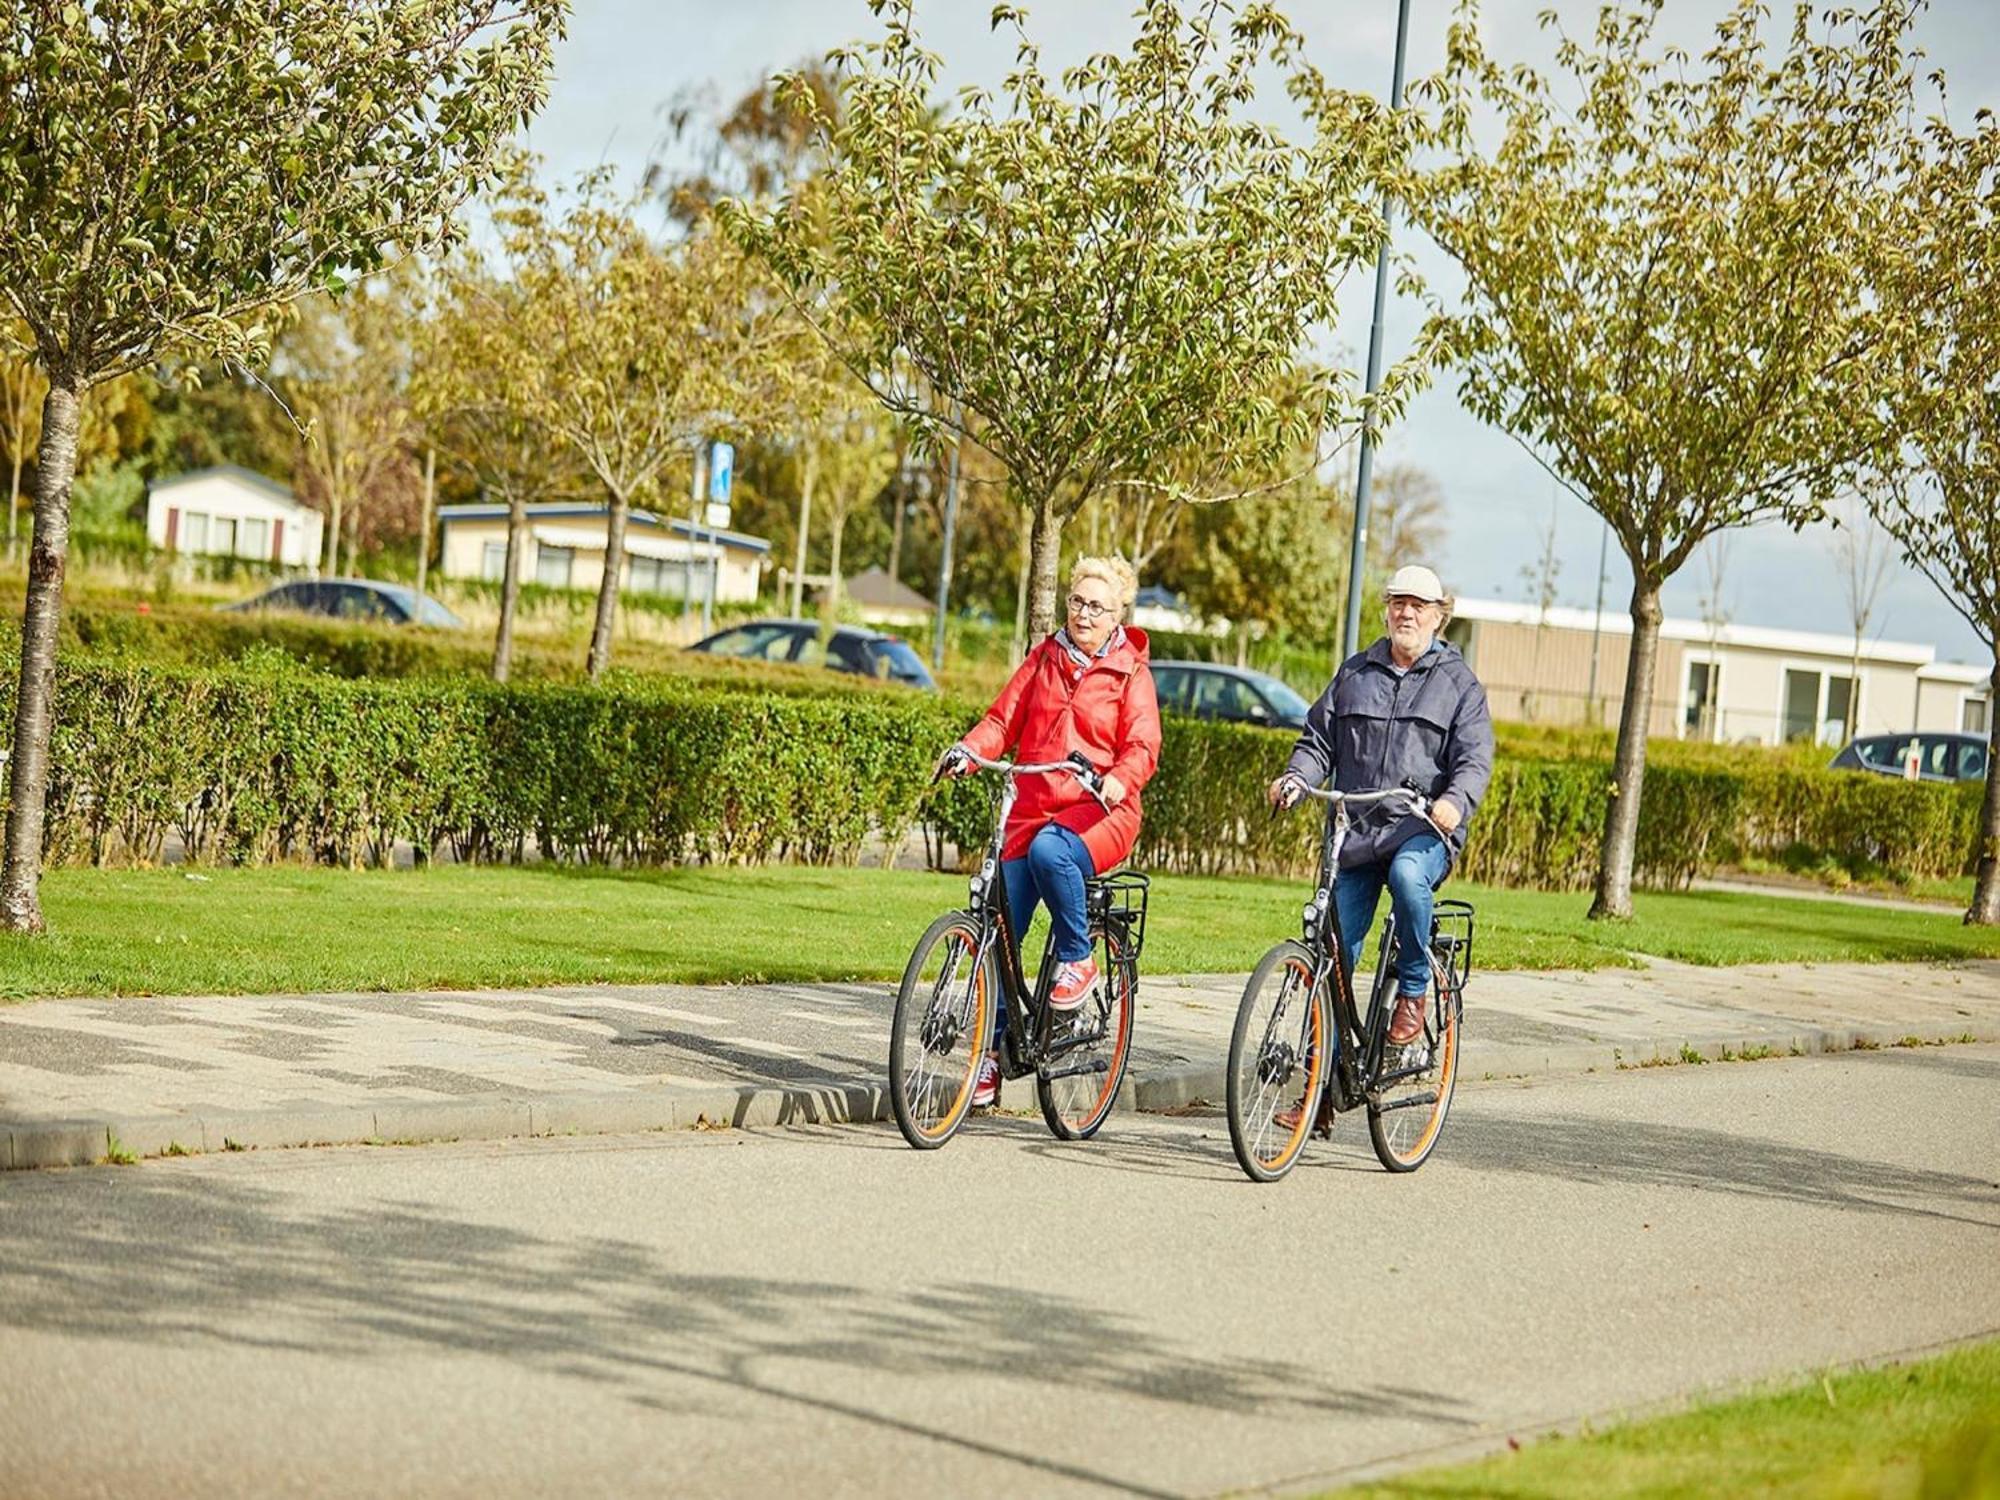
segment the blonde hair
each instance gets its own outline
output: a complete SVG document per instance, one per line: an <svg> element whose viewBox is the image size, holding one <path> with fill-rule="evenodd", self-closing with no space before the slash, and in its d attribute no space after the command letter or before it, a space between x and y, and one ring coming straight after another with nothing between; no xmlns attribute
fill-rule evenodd
<svg viewBox="0 0 2000 1500"><path fill-rule="evenodd" d="M1123 557L1115 556L1081 557L1074 564L1070 577L1070 587L1086 579L1097 579L1110 585L1114 592L1121 619L1129 613L1134 603L1138 586L1136 570Z"/></svg>

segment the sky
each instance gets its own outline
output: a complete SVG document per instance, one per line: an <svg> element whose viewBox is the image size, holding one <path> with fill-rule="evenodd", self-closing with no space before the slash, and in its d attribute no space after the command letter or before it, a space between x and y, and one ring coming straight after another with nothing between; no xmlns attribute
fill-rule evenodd
<svg viewBox="0 0 2000 1500"><path fill-rule="evenodd" d="M706 90L719 103L736 99L769 72L878 31L863 0L577 0L568 37L559 49L550 98L528 137L557 179L608 163L632 181L660 148L667 104ZM1449 375L1420 398L1385 443L1377 463L1410 462L1436 475L1446 495L1447 539L1435 565L1455 592L1476 597L1529 598L1525 573L1536 566L1553 520L1559 603L1588 608L1597 601L1603 523L1582 502L1561 491L1514 440L1467 414ZM1843 575L1828 530L1764 526L1731 534L1721 569L1722 612L1737 624L1849 633ZM1305 35L1312 60L1336 83L1388 93L1397 25L1395 0L1292 0L1280 6ZM1966 123L1975 107L2000 105L2000 0L1934 0L1915 31L1930 63L1949 73L1952 117ZM1869 637L1933 644L1943 660L1983 661L1985 650L1971 628L1931 583L1897 559L1882 592ZM924 44L944 59L944 88L997 83L1012 60L1010 40L987 29L990 0L918 0L917 25ZM1043 0L1029 6L1028 28L1051 71L1097 50L1125 50L1134 34L1133 0ZM1597 12L1596 0L1486 0L1481 24L1493 54L1545 65L1552 46L1536 15L1552 8L1571 31L1587 31ZM1439 66L1454 0L1412 0L1407 72L1417 77ZM1660 35L1697 51L1725 6L1722 0L1667 0ZM1367 341L1372 278L1358 275L1345 287L1338 340L1358 370ZM1698 560L1667 585L1669 615L1700 617L1712 569ZM1385 364L1407 347L1421 319L1416 307L1397 298L1385 318ZM1450 285L1450 265L1422 236L1404 228L1396 239L1429 281ZM1614 540L1603 595L1608 610L1623 610L1631 579Z"/></svg>

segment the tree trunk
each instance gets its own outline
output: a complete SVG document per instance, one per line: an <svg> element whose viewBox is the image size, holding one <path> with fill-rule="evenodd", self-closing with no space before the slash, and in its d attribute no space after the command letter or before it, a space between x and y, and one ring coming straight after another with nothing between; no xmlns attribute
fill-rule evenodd
<svg viewBox="0 0 2000 1500"><path fill-rule="evenodd" d="M24 455L17 435L14 442L7 528L7 548L10 561L16 554L18 531L18 515Z"/></svg>
<svg viewBox="0 0 2000 1500"><path fill-rule="evenodd" d="M525 496L518 491L510 496L506 549L504 561L499 623L497 627L491 673L493 681L505 683L510 677L514 626L520 587L520 567L526 532Z"/></svg>
<svg viewBox="0 0 2000 1500"><path fill-rule="evenodd" d="M847 517L847 505L843 503L835 506L832 512L829 563L829 584L823 596L822 619L830 625L837 620L841 593L842 575L841 571L845 521Z"/></svg>
<svg viewBox="0 0 2000 1500"><path fill-rule="evenodd" d="M33 933L44 929L38 891L43 842L49 745L53 720L57 643L69 526L69 510L80 422L82 391L52 381L44 401L34 517L9 770L4 877L0 877L0 929Z"/></svg>
<svg viewBox="0 0 2000 1500"><path fill-rule="evenodd" d="M900 581L900 558L905 520L906 503L899 484L894 491L894 514L892 524L892 537L889 557L888 574L891 579Z"/></svg>
<svg viewBox="0 0 2000 1500"><path fill-rule="evenodd" d="M1843 744L1856 736L1858 724L1859 668L1861 650L1861 633L1857 630L1854 649L1850 664L1849 687L1846 712L1843 727Z"/></svg>
<svg viewBox="0 0 2000 1500"><path fill-rule="evenodd" d="M1969 925L2000 925L2000 775L1996 775L1996 757L2000 757L2000 682L2000 656L1996 656L1995 665L1989 677L1988 718L1989 754L1982 806L1974 894L1964 921Z"/></svg>
<svg viewBox="0 0 2000 1500"><path fill-rule="evenodd" d="M1024 659L1028 629L1028 603L1032 553L1032 514L1024 509L1021 519L1020 559L1017 578L1017 594L1010 651L1010 669Z"/></svg>
<svg viewBox="0 0 2000 1500"><path fill-rule="evenodd" d="M1662 612L1658 587L1635 583L1630 606L1633 627L1617 744L1610 803L1607 812L1594 900L1588 914L1592 919L1629 918L1632 914L1632 880Z"/></svg>
<svg viewBox="0 0 2000 1500"><path fill-rule="evenodd" d="M1030 595L1028 641L1038 641L1054 631L1061 622L1058 600L1060 576L1060 544L1064 518L1058 510L1053 497L1045 497L1035 506L1030 537L1030 560L1028 576Z"/></svg>
<svg viewBox="0 0 2000 1500"><path fill-rule="evenodd" d="M337 487L329 495L330 510L326 541L324 566L328 577L339 576L340 549L343 513L342 498Z"/></svg>
<svg viewBox="0 0 2000 1500"><path fill-rule="evenodd" d="M623 558L623 542L629 507L627 496L612 490L608 512L604 568L597 597L592 635L587 656L587 674L592 681L597 680L609 664Z"/></svg>
<svg viewBox="0 0 2000 1500"><path fill-rule="evenodd" d="M1248 668L1251 633L1251 623L1246 620L1239 624L1237 631L1236 667L1240 670Z"/></svg>
<svg viewBox="0 0 2000 1500"><path fill-rule="evenodd" d="M808 444L804 460L798 518L798 527L791 613L794 618L803 618L803 596L812 501L817 469L817 452Z"/></svg>
<svg viewBox="0 0 2000 1500"><path fill-rule="evenodd" d="M434 449L426 449L416 569L416 590L420 613L426 588L431 519L434 502L435 456Z"/></svg>

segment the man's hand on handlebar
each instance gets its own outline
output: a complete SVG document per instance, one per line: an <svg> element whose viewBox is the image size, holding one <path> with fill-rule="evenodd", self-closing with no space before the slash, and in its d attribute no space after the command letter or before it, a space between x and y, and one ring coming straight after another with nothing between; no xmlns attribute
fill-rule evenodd
<svg viewBox="0 0 2000 1500"><path fill-rule="evenodd" d="M1440 797L1430 803L1428 816L1433 825L1447 836L1454 832L1462 820L1462 814L1458 805L1453 801Z"/></svg>
<svg viewBox="0 0 2000 1500"><path fill-rule="evenodd" d="M1274 780L1267 790L1267 799L1274 812L1288 810L1302 798L1306 791L1305 783L1297 776L1288 771Z"/></svg>

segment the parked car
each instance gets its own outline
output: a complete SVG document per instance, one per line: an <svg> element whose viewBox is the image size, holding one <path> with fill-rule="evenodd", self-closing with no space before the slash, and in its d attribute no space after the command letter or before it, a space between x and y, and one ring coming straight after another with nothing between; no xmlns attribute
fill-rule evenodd
<svg viewBox="0 0 2000 1500"><path fill-rule="evenodd" d="M1857 738L1842 749L1830 764L1833 769L1865 770L1900 777L1907 776L1910 754L1916 754L1919 779L1927 781L1983 780L1987 770L1988 746L1985 735L1949 732L1910 732Z"/></svg>
<svg viewBox="0 0 2000 1500"><path fill-rule="evenodd" d="M1152 662L1151 668L1161 709L1205 719L1257 724L1296 731L1303 727L1310 704L1284 682L1267 674L1208 662L1169 660Z"/></svg>
<svg viewBox="0 0 2000 1500"><path fill-rule="evenodd" d="M743 659L825 666L835 670L904 683L930 692L937 687L921 656L901 637L856 626L837 626L823 644L819 622L800 619L767 619L727 628L693 644L687 649Z"/></svg>
<svg viewBox="0 0 2000 1500"><path fill-rule="evenodd" d="M281 583L259 595L221 608L229 612L283 609L339 619L394 624L418 623L429 627L464 629L465 622L427 593L420 601L413 587L359 578L316 579Z"/></svg>

